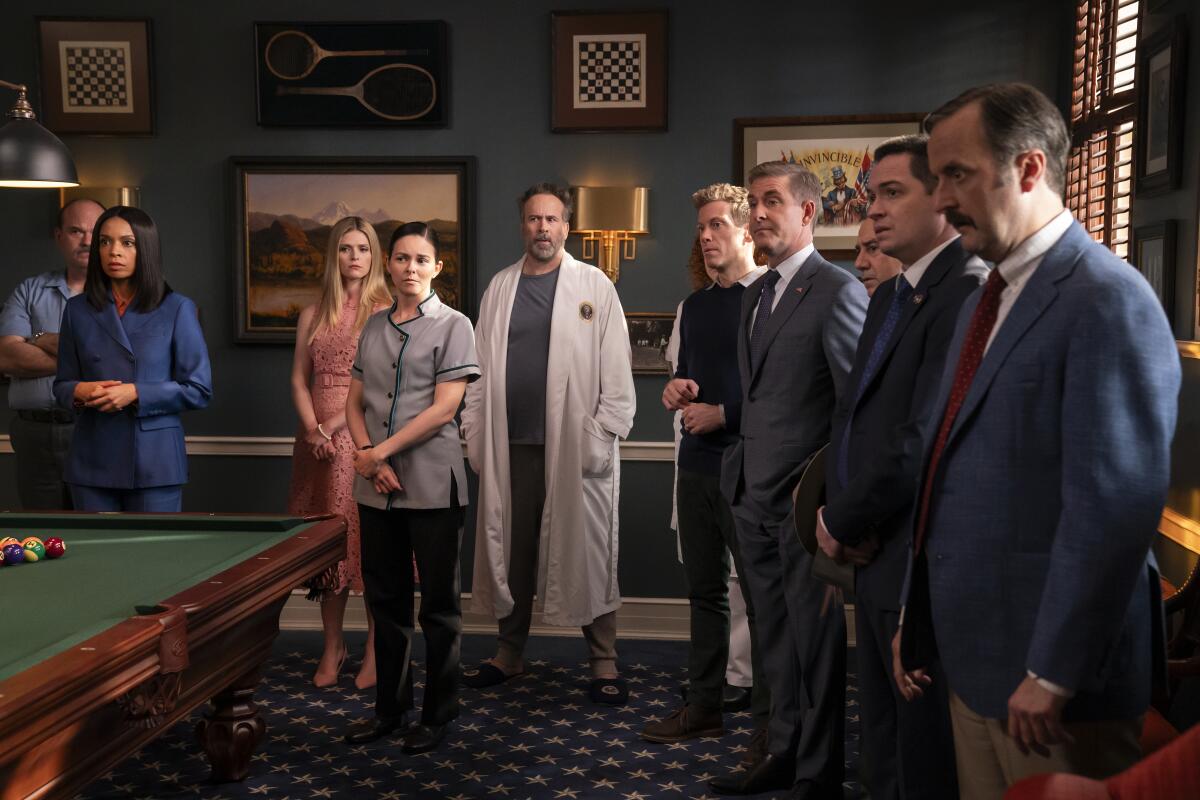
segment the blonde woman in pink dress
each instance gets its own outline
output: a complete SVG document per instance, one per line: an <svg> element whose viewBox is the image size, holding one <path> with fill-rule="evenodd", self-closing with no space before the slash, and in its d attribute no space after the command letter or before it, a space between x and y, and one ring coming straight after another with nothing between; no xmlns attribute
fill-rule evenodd
<svg viewBox="0 0 1200 800"><path fill-rule="evenodd" d="M350 371L361 330L372 313L389 308L392 302L377 234L371 224L358 217L346 217L332 227L325 258L322 297L300 313L291 379L292 396L300 424L295 441L288 511L292 514L335 513L346 517L348 529L346 559L310 583L310 597L320 598L324 640L324 650L313 678L314 685L323 688L335 684L347 651L343 636L343 618L350 589L362 592L358 509L352 495L354 479L354 446L346 428L345 407L350 384ZM355 683L360 690L374 686L376 678L373 642L373 621L368 608L368 643Z"/></svg>

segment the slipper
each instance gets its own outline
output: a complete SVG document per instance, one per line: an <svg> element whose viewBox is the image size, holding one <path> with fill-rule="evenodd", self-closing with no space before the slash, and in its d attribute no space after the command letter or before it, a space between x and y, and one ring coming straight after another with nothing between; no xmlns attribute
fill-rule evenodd
<svg viewBox="0 0 1200 800"><path fill-rule="evenodd" d="M623 678L595 678L591 680L589 687L589 694L591 701L598 704L619 705L626 705L629 695L629 689Z"/></svg>
<svg viewBox="0 0 1200 800"><path fill-rule="evenodd" d="M511 674L507 674L490 662L483 662L478 667L464 670L462 674L462 684L470 688L485 688L492 687L524 674L524 671Z"/></svg>

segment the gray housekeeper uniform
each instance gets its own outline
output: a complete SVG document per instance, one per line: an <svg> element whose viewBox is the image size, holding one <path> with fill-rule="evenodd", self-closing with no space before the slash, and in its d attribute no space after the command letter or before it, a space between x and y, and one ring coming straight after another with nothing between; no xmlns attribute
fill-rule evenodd
<svg viewBox="0 0 1200 800"><path fill-rule="evenodd" d="M457 694L461 624L459 558L467 485L458 424L451 420L431 437L389 458L402 489L385 495L376 491L371 481L356 476L354 496L359 505L362 547L361 554L366 598L374 616L377 675L376 717L388 720L397 718L413 707L413 679L409 668L413 631L413 558L420 574L422 601L419 621L426 642L427 672L420 722L430 726L442 726L458 715ZM471 323L464 315L442 304L434 292L419 305L419 315L399 325L391 320L396 307L371 317L361 333L351 377L362 381L365 424L372 444L382 442L432 405L437 383L480 376Z"/></svg>

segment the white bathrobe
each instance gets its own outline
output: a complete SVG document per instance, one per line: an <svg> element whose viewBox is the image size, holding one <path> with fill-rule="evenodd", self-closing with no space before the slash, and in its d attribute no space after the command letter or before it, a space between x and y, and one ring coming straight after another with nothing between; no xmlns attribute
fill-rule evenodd
<svg viewBox="0 0 1200 800"><path fill-rule="evenodd" d="M628 436L636 411L628 331L617 292L603 272L564 253L555 290L547 371L545 445L547 495L539 543L537 594L545 623L560 626L582 626L621 606L617 573L618 557L619 438ZM473 609L500 619L512 613L513 601L508 584L511 520L506 391L506 372L509 323L524 258L495 275L483 297L476 332L476 346L483 377L468 386L462 424L470 465L480 475L472 598Z"/></svg>

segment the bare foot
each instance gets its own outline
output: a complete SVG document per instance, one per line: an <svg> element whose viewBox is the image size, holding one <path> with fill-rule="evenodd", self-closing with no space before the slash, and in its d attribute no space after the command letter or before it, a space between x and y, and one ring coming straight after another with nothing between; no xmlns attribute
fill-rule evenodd
<svg viewBox="0 0 1200 800"><path fill-rule="evenodd" d="M375 660L373 651L369 650L364 656L362 664L360 669L354 680L355 686L360 690L364 690L369 689L375 686L377 680L376 673Z"/></svg>
<svg viewBox="0 0 1200 800"><path fill-rule="evenodd" d="M323 653L312 681L314 686L318 688L326 688L336 684L342 666L347 656L347 651L344 644L339 651L326 649Z"/></svg>

